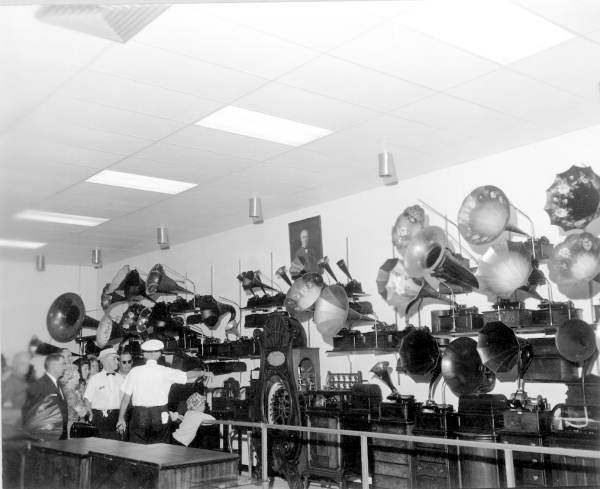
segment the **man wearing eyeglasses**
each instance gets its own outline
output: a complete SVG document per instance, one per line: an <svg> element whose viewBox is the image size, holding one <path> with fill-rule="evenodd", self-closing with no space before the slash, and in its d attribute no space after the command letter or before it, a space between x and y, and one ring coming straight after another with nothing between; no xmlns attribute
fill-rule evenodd
<svg viewBox="0 0 600 489"><path fill-rule="evenodd" d="M125 378L132 368L133 364L133 359L131 353L125 350L121 354L119 358L119 364L118 371L121 376Z"/></svg>

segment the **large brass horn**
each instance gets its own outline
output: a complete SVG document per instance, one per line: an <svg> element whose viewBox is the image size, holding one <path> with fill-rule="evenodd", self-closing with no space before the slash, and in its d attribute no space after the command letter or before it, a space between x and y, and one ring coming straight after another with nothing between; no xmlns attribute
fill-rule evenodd
<svg viewBox="0 0 600 489"><path fill-rule="evenodd" d="M79 295L70 292L62 294L54 300L49 309L47 315L46 324L51 337L55 340L61 342L68 342L74 340L77 336L82 327L97 328L99 321L85 315L85 309L83 301Z"/></svg>
<svg viewBox="0 0 600 489"><path fill-rule="evenodd" d="M287 272L287 268L285 266L281 266L275 271L275 275L279 277L283 280L291 287L292 286L292 282Z"/></svg>
<svg viewBox="0 0 600 489"><path fill-rule="evenodd" d="M329 264L329 260L327 256L326 256L322 258L317 263L320 269L327 271L327 273L331 276L335 283L339 283L330 265Z"/></svg>
<svg viewBox="0 0 600 489"><path fill-rule="evenodd" d="M452 284L469 289L478 288L479 284L473 273L458 260L449 247L444 230L436 226L428 226L415 234L411 241L406 249L404 259L407 271L410 276L416 278L425 277L430 274L447 284Z"/></svg>
<svg viewBox="0 0 600 489"><path fill-rule="evenodd" d="M475 188L464 200L458 212L458 228L460 233L466 241L473 245L480 245L487 244L493 241L504 231L512 232L527 236L525 232L509 223L511 215L511 204L504 192L500 188L490 185Z"/></svg>
<svg viewBox="0 0 600 489"><path fill-rule="evenodd" d="M288 313L293 316L298 313L305 311L315 304L320 295L324 285L323 280L320 274L309 272L296 279L287 293L284 303Z"/></svg>
<svg viewBox="0 0 600 489"><path fill-rule="evenodd" d="M164 266L160 264L155 264L149 272L146 282L146 290L149 295L176 295L180 293L189 294L194 293L181 286L173 279L167 275L164 269Z"/></svg>
<svg viewBox="0 0 600 489"><path fill-rule="evenodd" d="M491 370L484 366L480 357L477 351L477 342L471 338L467 337L460 337L451 342L445 349L443 354L441 363L442 375L448 386L455 395L459 396L470 394L481 394L489 392L494 388L495 382L495 375Z"/></svg>
<svg viewBox="0 0 600 489"><path fill-rule="evenodd" d="M391 394L386 397L390 400L397 400L400 398L400 394L396 388L393 384L388 370L389 368L389 361L382 361L377 363L372 367L370 371L381 380L386 384L391 391Z"/></svg>

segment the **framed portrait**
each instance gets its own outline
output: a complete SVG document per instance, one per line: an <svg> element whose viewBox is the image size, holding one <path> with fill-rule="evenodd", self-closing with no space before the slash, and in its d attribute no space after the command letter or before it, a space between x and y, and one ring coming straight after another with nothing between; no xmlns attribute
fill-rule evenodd
<svg viewBox="0 0 600 489"><path fill-rule="evenodd" d="M287 224L289 231L290 253L291 266L290 271L292 278L296 278L301 274L302 270L309 272L322 273L317 263L323 256L323 249L321 225L321 216L316 216Z"/></svg>

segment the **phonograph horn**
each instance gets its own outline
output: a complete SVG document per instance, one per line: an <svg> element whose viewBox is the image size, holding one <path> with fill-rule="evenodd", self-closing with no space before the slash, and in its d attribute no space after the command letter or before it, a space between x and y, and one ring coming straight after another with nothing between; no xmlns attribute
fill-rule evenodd
<svg viewBox="0 0 600 489"><path fill-rule="evenodd" d="M323 280L320 274L309 272L301 276L295 280L286 295L284 303L287 311L292 316L297 313L308 310L318 299L324 286Z"/></svg>
<svg viewBox="0 0 600 489"><path fill-rule="evenodd" d="M71 292L62 294L54 300L49 309L47 315L46 324L51 337L58 342L68 342L75 339L82 327L98 328L98 321L90 317L85 315L85 308L82 300L80 296Z"/></svg>
<svg viewBox="0 0 600 489"><path fill-rule="evenodd" d="M331 276L334 281L334 282L338 283L338 281L330 265L329 264L329 260L327 256L325 256L319 260L318 263L319 268L326 271Z"/></svg>
<svg viewBox="0 0 600 489"><path fill-rule="evenodd" d="M399 358L397 366L397 371L405 371L413 375L426 376L430 377L428 399L427 404L433 403L433 394L435 385L441 372L441 355L439 346L437 341L430 333L428 328L416 328L408 333L402 340L399 351Z"/></svg>
<svg viewBox="0 0 600 489"><path fill-rule="evenodd" d="M477 275L480 280L482 290L494 297L499 297L507 299L511 297L519 288L528 284L528 280L532 272L532 262L530 258L517 251L502 250L496 251L491 247L485 254L479 264Z"/></svg>
<svg viewBox="0 0 600 489"><path fill-rule="evenodd" d="M475 188L464 200L458 212L458 225L459 231L466 241L473 245L481 245L489 243L496 239L503 231L507 231L527 236L525 232L509 223L511 211L511 204L504 192L498 187L490 185Z"/></svg>
<svg viewBox="0 0 600 489"><path fill-rule="evenodd" d="M290 277L288 276L286 267L285 266L281 266L275 271L275 275L279 277L287 283L290 287L292 286L292 282Z"/></svg>
<svg viewBox="0 0 600 489"><path fill-rule="evenodd" d="M260 271L252 271L242 272L238 277L239 280L241 275L242 288L245 290L250 290L251 292L253 288L260 288L265 295L267 290L278 292L278 290L272 287L267 285L261 280L260 275Z"/></svg>
<svg viewBox="0 0 600 489"><path fill-rule="evenodd" d="M446 234L443 229L436 226L428 226L414 235L405 251L404 260L409 276L417 278L425 277L430 274L449 284L453 284L470 289L479 287L478 281L471 271L458 260L448 246Z"/></svg>
<svg viewBox="0 0 600 489"><path fill-rule="evenodd" d="M344 287L338 283L334 285L328 286L323 289L315 304L313 319L320 333L325 337L332 337L344 327L347 321L370 320L374 318L359 313L349 307L349 300Z"/></svg>
<svg viewBox="0 0 600 489"><path fill-rule="evenodd" d="M600 239L592 234L587 232L582 232L568 235L563 242L555 247L549 263L550 279L560 285L565 284L575 284L594 280L600 271Z"/></svg>
<svg viewBox="0 0 600 489"><path fill-rule="evenodd" d="M386 384L391 391L391 394L386 397L390 400L396 400L400 398L400 394L396 388L393 384L388 370L389 366L389 361L382 361L377 363L371 368L370 372L371 372Z"/></svg>
<svg viewBox="0 0 600 489"><path fill-rule="evenodd" d="M531 344L526 340L517 336L511 328L499 321L488 323L480 330L477 343L477 350L484 365L496 374L510 371L516 364L518 375L518 384L517 393L524 393L524 384L523 377L532 361L533 353Z"/></svg>
<svg viewBox="0 0 600 489"><path fill-rule="evenodd" d="M225 333L227 338L230 334L237 338L241 337L241 332L240 323L236 321L232 320L230 320L225 328Z"/></svg>
<svg viewBox="0 0 600 489"><path fill-rule="evenodd" d="M55 353L58 353L62 351L62 348L40 341L38 337L35 334L30 341L28 347L28 349L32 354L43 355L43 356Z"/></svg>
<svg viewBox="0 0 600 489"><path fill-rule="evenodd" d="M564 322L558 329L555 338L556 347L560 355L567 360L574 363L582 364L592 357L596 349L595 338L595 333L591 326L583 320L575 319L571 319Z"/></svg>
<svg viewBox="0 0 600 489"><path fill-rule="evenodd" d="M166 274L163 265L157 264L152 267L146 279L146 293L153 295L176 295L180 293L188 294L192 294L194 293L185 288L180 286L177 282Z"/></svg>
<svg viewBox="0 0 600 489"><path fill-rule="evenodd" d="M336 263L338 267L339 267L349 280L353 280L353 279L346 264L344 259L341 259L336 262Z"/></svg>
<svg viewBox="0 0 600 489"><path fill-rule="evenodd" d="M495 382L495 375L491 370L484 366L480 357L477 351L477 342L471 338L467 337L460 337L451 342L445 349L442 358L441 368L443 377L446 383L453 393L458 396L490 392L494 388Z"/></svg>
<svg viewBox="0 0 600 489"><path fill-rule="evenodd" d="M436 290L424 280L422 280L422 285L417 294L408 304L405 309L406 316L410 316L410 312L414 305L428 298L433 299L439 302L445 303L454 307L456 305L454 300L440 293Z"/></svg>
<svg viewBox="0 0 600 489"><path fill-rule="evenodd" d="M220 327L225 321L226 316L227 318L227 322L234 321L236 316L235 308L231 305L216 301L213 296L207 295L198 297L197 308L199 311L200 320L187 323L192 324L203 323L209 328L214 330Z"/></svg>
<svg viewBox="0 0 600 489"><path fill-rule="evenodd" d="M107 314L105 314L100 321L96 333L96 338L95 343L98 347L102 348L106 346L110 342L122 336L122 331L117 322L113 321L111 317Z"/></svg>

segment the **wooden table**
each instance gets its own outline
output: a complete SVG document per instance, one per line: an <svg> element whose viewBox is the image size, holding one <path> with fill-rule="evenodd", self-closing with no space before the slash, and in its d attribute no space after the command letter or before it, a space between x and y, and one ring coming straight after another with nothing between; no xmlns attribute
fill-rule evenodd
<svg viewBox="0 0 600 489"><path fill-rule="evenodd" d="M90 489L188 489L203 487L206 481L217 479L237 478L238 464L238 456L234 454L210 450L188 448L169 444L135 445L128 444L110 452L94 449L90 450Z"/></svg>
<svg viewBox="0 0 600 489"><path fill-rule="evenodd" d="M127 442L97 438L81 438L77 439L33 443L26 461L25 487L31 489L106 489L125 488L129 489L146 488L166 489L175 488L189 489L202 486L202 481L214 479L224 479L237 476L238 455L216 451L196 449L166 444L143 445Z"/></svg>

